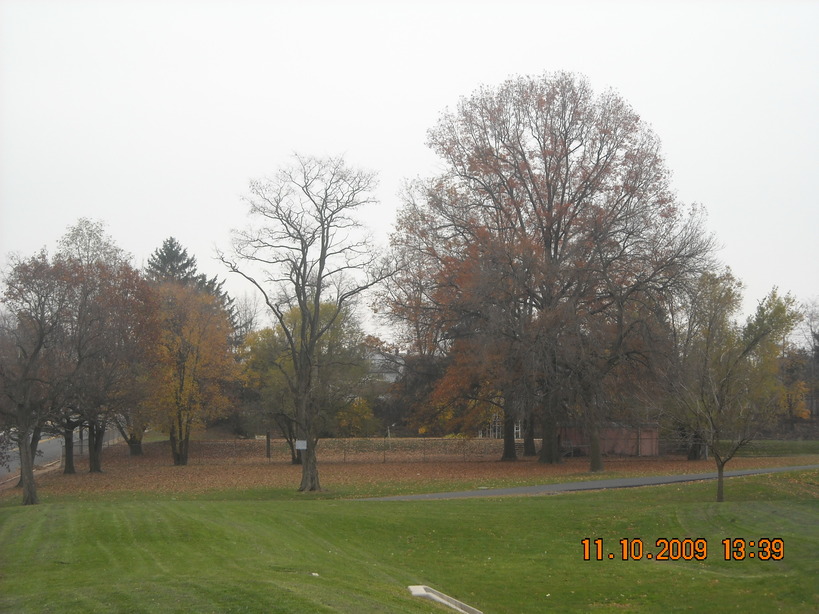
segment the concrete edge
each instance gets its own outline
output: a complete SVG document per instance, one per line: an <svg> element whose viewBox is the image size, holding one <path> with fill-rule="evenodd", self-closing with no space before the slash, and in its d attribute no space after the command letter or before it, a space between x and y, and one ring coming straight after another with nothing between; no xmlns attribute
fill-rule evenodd
<svg viewBox="0 0 819 614"><path fill-rule="evenodd" d="M479 610L443 593L425 585L412 585L408 587L413 597L426 598L445 605L462 614L484 614Z"/></svg>

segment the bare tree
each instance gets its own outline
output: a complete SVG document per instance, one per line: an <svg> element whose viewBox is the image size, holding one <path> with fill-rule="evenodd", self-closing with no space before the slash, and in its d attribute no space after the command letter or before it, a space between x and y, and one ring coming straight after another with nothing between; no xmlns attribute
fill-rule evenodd
<svg viewBox="0 0 819 614"><path fill-rule="evenodd" d="M61 352L71 297L70 288L66 281L70 274L62 264L51 262L43 250L37 255L25 260L15 260L4 280L4 289L0 302L6 310L0 316L0 390L4 397L0 408L8 425L14 427L14 437L19 449L24 505L38 504L38 498L34 476L34 454L40 428L61 403L70 369Z"/></svg>
<svg viewBox="0 0 819 614"><path fill-rule="evenodd" d="M292 372L284 374L296 408L297 425L306 448L303 452L301 491L320 490L317 455L319 405L315 388L322 365L317 352L320 340L328 332L347 306L355 302L361 294L390 275L393 269L373 248L371 241L354 214L363 206L375 202L371 194L376 182L374 174L350 168L342 158L315 158L296 155L292 165L282 169L271 179L252 181L247 199L251 217L262 222L258 227L234 233L233 257L220 252L219 257L231 272L241 275L258 290L284 334L287 351L292 361ZM294 322L285 316L294 310L300 315Z"/></svg>

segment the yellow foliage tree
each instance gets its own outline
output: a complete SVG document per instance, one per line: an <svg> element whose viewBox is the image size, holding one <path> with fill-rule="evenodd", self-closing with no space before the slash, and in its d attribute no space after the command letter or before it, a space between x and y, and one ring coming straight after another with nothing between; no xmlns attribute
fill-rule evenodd
<svg viewBox="0 0 819 614"><path fill-rule="evenodd" d="M370 403L365 399L361 397L357 397L337 412L336 419L339 432L342 436L353 437L359 437L372 435L377 425Z"/></svg>
<svg viewBox="0 0 819 614"><path fill-rule="evenodd" d="M236 363L230 349L231 328L228 315L215 297L191 285L169 282L159 286L161 331L152 403L158 424L169 432L174 465L187 465L190 435L193 428L203 425L205 421L221 415L228 406L229 400L226 392L229 384L238 378Z"/></svg>
<svg viewBox="0 0 819 614"><path fill-rule="evenodd" d="M329 432L334 421L342 435L368 435L376 430L372 411L366 401L360 400L367 406L351 408L367 376L369 367L362 342L363 335L352 310L347 308L337 309L331 303L319 306L320 321L329 327L316 344L312 367L312 385L311 398L315 411L314 419L321 432ZM248 409L263 423L275 422L289 445L293 464L302 464L302 454L295 447L304 427L299 417L295 400L298 392L296 372L288 343L286 330L298 336L303 322L301 309L294 308L282 317L284 324L252 333L248 336L242 349L242 364L246 394L249 398ZM345 417L339 412L347 412Z"/></svg>
<svg viewBox="0 0 819 614"><path fill-rule="evenodd" d="M789 385L783 386L784 389L780 396L780 403L787 418L792 422L796 419L805 420L810 420L810 411L807 406L806 402L809 392L809 387L803 380L797 380Z"/></svg>
<svg viewBox="0 0 819 614"><path fill-rule="evenodd" d="M706 444L715 461L717 469L717 502L724 501L724 467L742 446L746 445L778 416L780 395L782 390L778 376L781 344L799 320L800 314L791 295L780 296L774 288L758 305L756 311L742 327L733 319L741 304L741 283L727 270L718 275L704 274L691 298L685 327L680 327L680 360L672 381L676 400L683 412L682 417L691 432L697 433Z"/></svg>

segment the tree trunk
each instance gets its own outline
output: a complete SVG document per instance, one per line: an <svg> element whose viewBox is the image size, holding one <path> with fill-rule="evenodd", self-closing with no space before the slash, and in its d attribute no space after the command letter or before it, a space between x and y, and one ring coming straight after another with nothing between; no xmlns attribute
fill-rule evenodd
<svg viewBox="0 0 819 614"><path fill-rule="evenodd" d="M74 454L73 439L74 429L66 427L63 434L64 438L64 474L75 474L76 472L74 460Z"/></svg>
<svg viewBox="0 0 819 614"><path fill-rule="evenodd" d="M24 428L20 428L20 436L18 447L20 458L20 471L21 473L19 486L23 488L23 505L33 505L39 503L34 475L34 466L33 457L30 444L33 439L34 430L39 432L39 428L35 429Z"/></svg>
<svg viewBox="0 0 819 614"><path fill-rule="evenodd" d="M20 446L24 445L28 448L32 466L32 473L34 467L41 434L41 427L38 425L32 429L30 438L26 437L22 438L21 442L25 440L26 444L20 443ZM21 468L21 473L17 485L20 489L25 487L23 474Z"/></svg>
<svg viewBox="0 0 819 614"><path fill-rule="evenodd" d="M129 456L143 456L142 440L146 429L142 423L138 425L134 423L122 423L115 418L114 423L121 437L127 444L129 448Z"/></svg>
<svg viewBox="0 0 819 614"><path fill-rule="evenodd" d="M178 411L176 417L172 420L169 431L169 435L174 466L186 466L188 462L189 445L191 426L191 420L185 418L182 411Z"/></svg>
<svg viewBox="0 0 819 614"><path fill-rule="evenodd" d="M705 458L705 442L700 433L695 431L689 448L687 458L690 461L701 460Z"/></svg>
<svg viewBox="0 0 819 614"><path fill-rule="evenodd" d="M287 441L291 456L291 465L302 465L302 451L295 448L295 439L287 438L286 442Z"/></svg>
<svg viewBox="0 0 819 614"><path fill-rule="evenodd" d="M302 451L302 478L299 491L304 492L321 490L317 463L317 456L316 452L317 438L308 435L307 440L307 449Z"/></svg>
<svg viewBox="0 0 819 614"><path fill-rule="evenodd" d="M301 465L302 463L300 451L295 450L295 441L297 438L297 429L296 422L290 417L283 414L276 414L274 417L275 421L286 441L290 451L292 465Z"/></svg>
<svg viewBox="0 0 819 614"><path fill-rule="evenodd" d="M169 430L169 441L174 465L178 465L178 456L177 451L178 447L177 436L172 424Z"/></svg>
<svg viewBox="0 0 819 614"><path fill-rule="evenodd" d="M317 455L316 448L318 440L316 433L317 426L318 410L312 397L312 382L317 380L317 368L314 364L308 367L303 367L301 375L302 379L299 386L299 396L297 400L297 415L298 419L295 425L306 441L306 450L299 450L302 467L302 477L299 492L321 491L317 462Z"/></svg>
<svg viewBox="0 0 819 614"><path fill-rule="evenodd" d="M173 461L175 466L186 466L188 463L189 435L178 434L174 429L171 429L170 438Z"/></svg>
<svg viewBox="0 0 819 614"><path fill-rule="evenodd" d="M30 443L30 447L32 462L36 457L38 448L42 433L41 425L38 425L33 428Z"/></svg>
<svg viewBox="0 0 819 614"><path fill-rule="evenodd" d="M593 425L589 428L590 458L590 472L600 472L604 470L603 462L601 441L599 428L595 425Z"/></svg>
<svg viewBox="0 0 819 614"><path fill-rule="evenodd" d="M182 438L181 438L179 450L179 466L185 466L188 464L189 454L189 449L190 433L186 432Z"/></svg>
<svg viewBox="0 0 819 614"><path fill-rule="evenodd" d="M559 428L555 420L548 415L543 417L543 440L539 457L537 462L552 464L559 464L563 461L560 447L560 441Z"/></svg>
<svg viewBox="0 0 819 614"><path fill-rule="evenodd" d="M135 433L131 433L126 439L129 448L129 452L130 456L142 456L144 453L142 442L142 436Z"/></svg>
<svg viewBox="0 0 819 614"><path fill-rule="evenodd" d="M724 470L725 462L718 460L716 461L717 467L717 471L718 475L717 480L717 485L716 502L724 502Z"/></svg>
<svg viewBox="0 0 819 614"><path fill-rule="evenodd" d="M531 416L524 421L524 452L523 450L524 457L533 457L537 455L535 440L535 434L534 421Z"/></svg>
<svg viewBox="0 0 819 614"><path fill-rule="evenodd" d="M515 417L505 412L503 425L504 431L504 438L503 453L500 461L517 461L517 455L515 443Z"/></svg>
<svg viewBox="0 0 819 614"><path fill-rule="evenodd" d="M88 425L89 443L89 473L102 473L101 463L101 459L104 440L104 436L106 429L106 425L105 421L91 420Z"/></svg>

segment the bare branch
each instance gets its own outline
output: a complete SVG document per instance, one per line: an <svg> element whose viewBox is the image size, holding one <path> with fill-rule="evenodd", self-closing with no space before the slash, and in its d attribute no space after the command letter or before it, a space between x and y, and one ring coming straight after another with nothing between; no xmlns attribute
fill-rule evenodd
<svg viewBox="0 0 819 614"><path fill-rule="evenodd" d="M370 195L377 182L373 174L351 168L340 158L316 158L296 155L291 166L281 169L272 179L252 181L247 199L251 217L259 226L234 233L233 258L220 253L219 257L230 271L243 277L260 292L286 337L294 373L291 385L298 417L308 447L301 490L315 490L319 488L315 456L319 415L312 391L319 367L316 358L318 344L345 310L364 292L393 274L394 269L379 256L356 216L361 207L374 201ZM298 317L285 317L292 312L298 313Z"/></svg>

